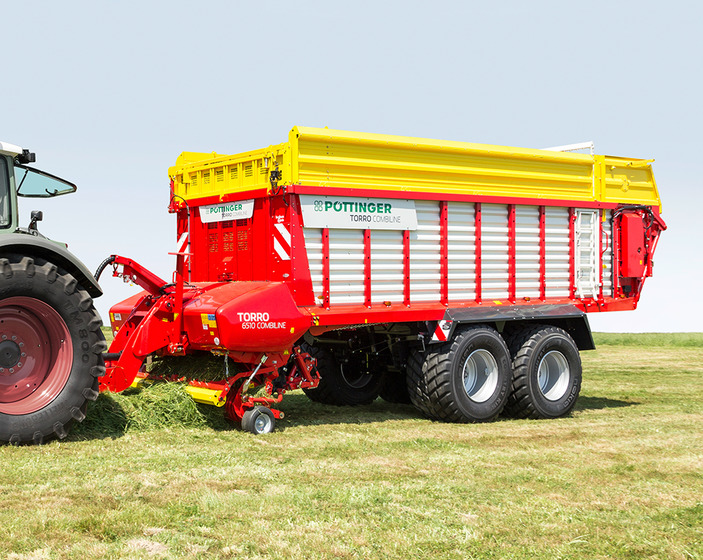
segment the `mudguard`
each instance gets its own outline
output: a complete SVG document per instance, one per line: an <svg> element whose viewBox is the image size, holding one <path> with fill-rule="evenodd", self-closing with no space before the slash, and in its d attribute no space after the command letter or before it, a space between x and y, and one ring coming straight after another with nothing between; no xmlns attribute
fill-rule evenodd
<svg viewBox="0 0 703 560"><path fill-rule="evenodd" d="M18 233L0 235L0 253L13 253L33 257L40 257L54 264L74 276L80 285L94 298L101 296L103 292L91 273L79 259L64 247L48 239L30 234Z"/></svg>

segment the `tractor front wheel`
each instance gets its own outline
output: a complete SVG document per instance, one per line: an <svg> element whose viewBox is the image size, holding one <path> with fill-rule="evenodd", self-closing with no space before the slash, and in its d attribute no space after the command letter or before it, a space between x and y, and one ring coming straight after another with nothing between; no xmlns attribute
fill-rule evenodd
<svg viewBox="0 0 703 560"><path fill-rule="evenodd" d="M105 372L101 353L107 348L101 329L102 321L93 306L91 297L80 287L72 275L43 260L11 255L0 258L1 297L0 302L0 441L14 443L32 442L38 444L53 438L65 438L72 422L84 420L87 400L96 400L98 393L98 377Z"/></svg>

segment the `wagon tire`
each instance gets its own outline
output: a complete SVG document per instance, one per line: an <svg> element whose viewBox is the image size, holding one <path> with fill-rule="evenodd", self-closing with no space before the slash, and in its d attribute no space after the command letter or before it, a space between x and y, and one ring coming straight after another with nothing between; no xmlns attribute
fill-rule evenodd
<svg viewBox="0 0 703 560"><path fill-rule="evenodd" d="M55 438L64 439L74 422L81 422L85 417L88 401L94 401L98 395L99 379L105 372L102 354L107 348L101 328L102 322L89 295L70 273L45 260L6 253L0 259L0 276L3 288L0 303L0 442L40 444Z"/></svg>
<svg viewBox="0 0 703 560"><path fill-rule="evenodd" d="M460 423L475 422L487 422L496 418L505 406L510 390L511 372L509 351L503 338L491 327L479 325L465 328L457 332L453 339L427 352L422 370L427 393L427 408L430 416L437 420Z"/></svg>
<svg viewBox="0 0 703 560"><path fill-rule="evenodd" d="M320 375L320 380L317 387L303 389L305 394L313 401L318 403L339 406L352 406L367 405L371 403L378 397L386 375L386 368L380 368L368 374L362 373L355 369L353 365L343 365L338 362L333 353L325 348L302 344L301 349L317 360L317 368Z"/></svg>
<svg viewBox="0 0 703 560"><path fill-rule="evenodd" d="M241 426L243 431L247 431L256 435L260 435L273 432L275 428L275 417L272 411L265 407L257 406L244 412L242 419Z"/></svg>
<svg viewBox="0 0 703 560"><path fill-rule="evenodd" d="M546 419L562 417L570 413L575 405L579 394L582 380L582 368L578 348L569 334L561 328L545 325L532 325L514 332L508 339L512 359L513 375L511 392L504 413L516 418Z"/></svg>
<svg viewBox="0 0 703 560"><path fill-rule="evenodd" d="M413 349L409 354L406 372L406 388L411 404L426 417L430 418L434 417L430 411L430 400L423 368L425 357L418 349Z"/></svg>
<svg viewBox="0 0 703 560"><path fill-rule="evenodd" d="M386 376L383 386L381 388L379 396L387 402L401 404L411 404L411 399L408 390L405 370L397 372L395 371L389 371Z"/></svg>

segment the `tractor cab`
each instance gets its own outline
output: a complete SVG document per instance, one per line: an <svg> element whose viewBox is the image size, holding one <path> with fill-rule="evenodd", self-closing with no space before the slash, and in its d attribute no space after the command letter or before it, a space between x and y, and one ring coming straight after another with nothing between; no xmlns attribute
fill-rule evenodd
<svg viewBox="0 0 703 560"><path fill-rule="evenodd" d="M26 233L34 235L40 235L37 229L37 222L42 220L42 213L37 211L32 212L29 226L25 228L19 227L17 197L36 198L47 198L76 192L76 185L66 180L27 165L36 161L35 154L30 151L8 143L0 142L0 233Z"/></svg>

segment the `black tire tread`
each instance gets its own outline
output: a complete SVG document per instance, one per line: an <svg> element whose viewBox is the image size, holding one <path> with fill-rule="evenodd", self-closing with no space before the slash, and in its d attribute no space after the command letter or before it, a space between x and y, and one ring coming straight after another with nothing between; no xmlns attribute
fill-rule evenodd
<svg viewBox="0 0 703 560"><path fill-rule="evenodd" d="M410 404L411 401L407 386L406 374L404 370L403 371L395 372L392 371L387 374L383 385L379 393L380 397L387 402L401 404Z"/></svg>
<svg viewBox="0 0 703 560"><path fill-rule="evenodd" d="M406 379L407 389L411 403L421 413L428 418L434 418L431 413L429 407L429 395L423 370L424 360L424 355L417 349L413 349L410 353L408 358Z"/></svg>
<svg viewBox="0 0 703 560"><path fill-rule="evenodd" d="M469 418L461 409L456 400L457 397L452 386L452 366L460 357L463 345L462 333L474 332L483 330L495 335L495 340L504 345L503 340L493 328L483 325L474 325L464 328L456 333L452 340L434 347L426 355L422 368L422 372L426 389L426 400L425 404L426 414L433 419L454 423L485 422L493 421L502 412L502 406L489 416L480 418Z"/></svg>
<svg viewBox="0 0 703 560"><path fill-rule="evenodd" d="M0 260L0 274L8 281L14 277L25 278L38 278L47 284L58 282L63 286L62 292L80 312L81 318L88 330L88 336L91 341L90 352L94 357L85 370L86 386L81 390L73 391L71 402L61 410L55 410L52 418L42 418L34 427L24 430L16 430L12 427L7 431L0 432L0 442L8 442L12 444L30 443L41 444L54 439L63 439L68 435L71 425L84 419L87 401L96 399L99 393L99 376L103 375L105 370L102 354L107 348L101 328L102 320L93 305L92 299L71 274L42 259L6 253Z"/></svg>
<svg viewBox="0 0 703 560"><path fill-rule="evenodd" d="M535 407L528 389L528 364L531 356L543 336L558 333L573 341L569 334L561 328L542 324L528 324L517 328L508 335L506 339L511 356L513 368L513 376L511 386L511 391L504 409L504 415L519 419L540 419L544 417Z"/></svg>
<svg viewBox="0 0 703 560"><path fill-rule="evenodd" d="M303 344L301 348L303 352L306 352L317 361L317 368L320 373L320 381L317 387L302 389L307 397L314 402L337 406L341 406L345 404L336 393L323 372L329 371L333 368L337 368L338 365L332 354L323 348L311 346L307 344Z"/></svg>
<svg viewBox="0 0 703 560"><path fill-rule="evenodd" d="M313 401L318 403L336 406L359 406L371 404L378 396L385 376L385 370L370 389L361 390L345 386L342 378L339 364L333 354L323 347L315 347L304 343L301 347L303 351L308 353L317 360L317 366L320 378L319 386L315 388L303 389L304 393Z"/></svg>

